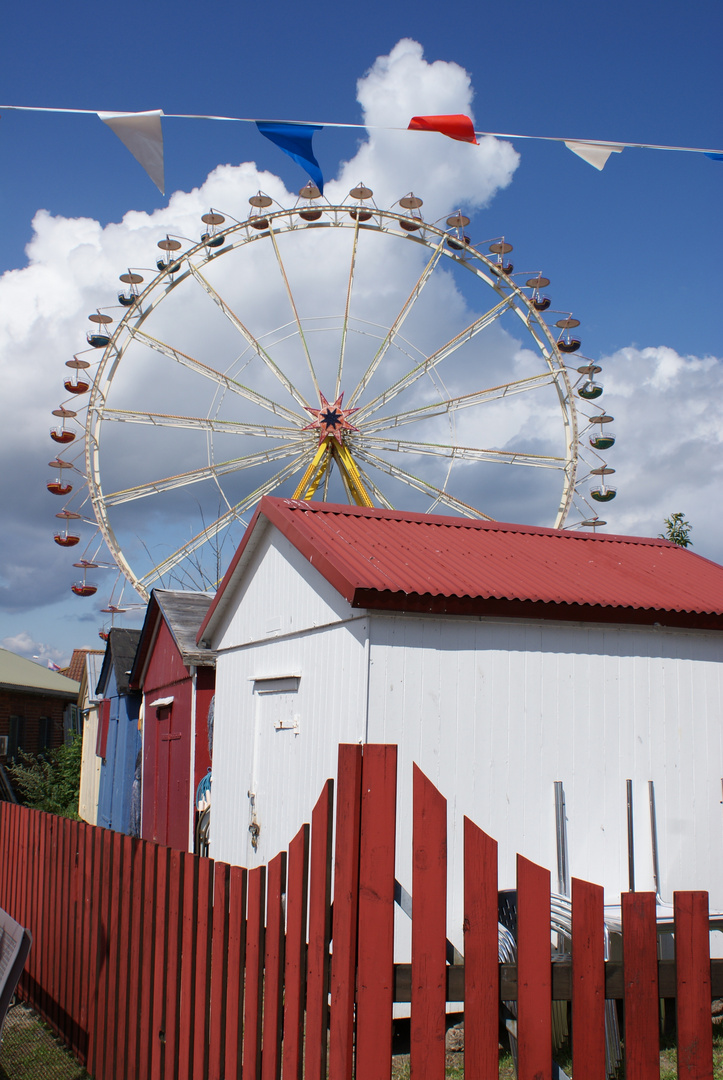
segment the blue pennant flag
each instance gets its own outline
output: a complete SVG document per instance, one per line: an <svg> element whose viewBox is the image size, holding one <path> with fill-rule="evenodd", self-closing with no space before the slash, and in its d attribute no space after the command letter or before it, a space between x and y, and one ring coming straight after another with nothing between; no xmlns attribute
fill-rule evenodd
<svg viewBox="0 0 723 1080"><path fill-rule="evenodd" d="M322 172L312 150L312 137L314 132L322 129L322 125L309 125L256 121L257 127L261 134L274 143L302 167L323 194L324 182Z"/></svg>

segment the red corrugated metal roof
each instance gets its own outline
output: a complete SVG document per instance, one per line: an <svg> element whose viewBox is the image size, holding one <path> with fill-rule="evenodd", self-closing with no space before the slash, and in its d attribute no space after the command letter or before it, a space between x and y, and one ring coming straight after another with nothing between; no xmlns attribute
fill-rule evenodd
<svg viewBox="0 0 723 1080"><path fill-rule="evenodd" d="M585 618L723 628L723 567L662 539L585 533L510 524L265 497L261 503L215 599L202 629L211 621L228 584L241 568L245 551L261 516L277 527L348 601L358 607L470 614L537 614L549 618Z"/></svg>

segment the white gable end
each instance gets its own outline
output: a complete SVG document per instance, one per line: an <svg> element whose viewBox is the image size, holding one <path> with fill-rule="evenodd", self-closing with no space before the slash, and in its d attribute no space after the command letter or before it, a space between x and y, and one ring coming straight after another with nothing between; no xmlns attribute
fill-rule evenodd
<svg viewBox="0 0 723 1080"><path fill-rule="evenodd" d="M226 598L229 616L221 621L213 636L213 648L223 651L340 623L352 617L352 607L297 549L274 526L268 526L258 544L241 579Z"/></svg>

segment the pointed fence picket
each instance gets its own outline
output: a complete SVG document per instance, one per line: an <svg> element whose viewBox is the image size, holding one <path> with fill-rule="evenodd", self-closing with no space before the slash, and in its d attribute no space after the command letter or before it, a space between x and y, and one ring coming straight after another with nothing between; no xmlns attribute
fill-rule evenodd
<svg viewBox="0 0 723 1080"><path fill-rule="evenodd" d="M648 1080L659 1075L659 997L677 997L678 1076L687 1080L712 1077L711 996L723 990L723 964L709 959L708 894L682 891L674 897L676 960L658 962L654 894L630 892L622 897L623 965L605 961L602 887L578 879L572 882L571 960L551 961L550 872L519 856L517 868L517 964L498 963L497 843L468 819L464 820L464 963L449 966L447 938L447 808L445 798L419 769L414 767L412 818L412 963L394 963L397 764L396 746L342 745L336 781L325 784L310 820L269 864L249 871L6 803L0 805L0 905L33 932L33 945L18 993L42 1015L96 1080L327 1080L390 1080L394 1001L410 1002L410 1060L414 1080L442 1080L445 1073L445 1003L464 1000L466 1080L487 1080L498 1073L499 1000L516 1002L519 1080L551 1080L553 999L571 1002L573 1074L595 1080L606 1078L605 996L623 999L626 1078Z"/></svg>

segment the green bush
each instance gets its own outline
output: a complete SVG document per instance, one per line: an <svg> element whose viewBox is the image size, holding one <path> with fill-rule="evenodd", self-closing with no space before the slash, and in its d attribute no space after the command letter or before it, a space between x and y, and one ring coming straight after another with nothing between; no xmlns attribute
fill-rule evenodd
<svg viewBox="0 0 723 1080"><path fill-rule="evenodd" d="M20 750L16 762L8 766L8 772L21 801L31 808L78 820L78 812L82 743L81 735L75 735L70 743L36 756Z"/></svg>

